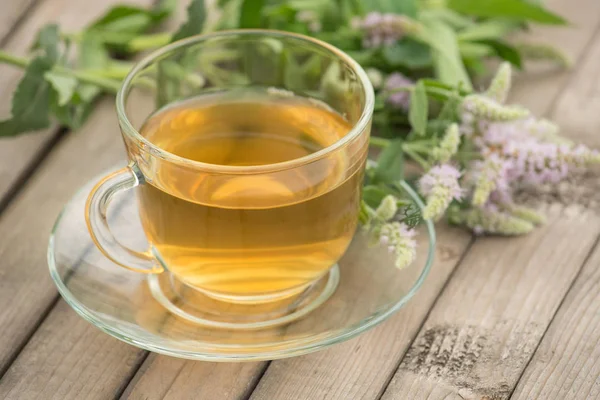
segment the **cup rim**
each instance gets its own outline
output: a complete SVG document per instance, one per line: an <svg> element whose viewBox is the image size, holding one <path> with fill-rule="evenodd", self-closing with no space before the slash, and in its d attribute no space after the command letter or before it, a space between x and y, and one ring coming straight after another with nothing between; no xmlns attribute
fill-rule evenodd
<svg viewBox="0 0 600 400"><path fill-rule="evenodd" d="M163 159L183 166L205 171L239 174L249 174L281 171L308 164L325 157L332 152L344 146L360 135L367 128L372 116L375 100L374 92L371 82L363 68L345 52L323 41L308 36L284 31L264 29L235 29L197 35L177 41L153 51L136 64L129 72L122 83L116 97L116 105L117 115L124 134L136 141L137 145L149 148L153 154ZM276 37L292 38L301 40L323 48L342 60L354 70L358 77L365 93L365 103L360 117L347 134L332 144L314 153L298 158L282 162L262 165L248 166L232 166L206 163L189 159L176 155L157 146L140 134L130 121L125 110L125 100L132 81L138 73L165 54L178 49L216 37L241 35L268 35Z"/></svg>

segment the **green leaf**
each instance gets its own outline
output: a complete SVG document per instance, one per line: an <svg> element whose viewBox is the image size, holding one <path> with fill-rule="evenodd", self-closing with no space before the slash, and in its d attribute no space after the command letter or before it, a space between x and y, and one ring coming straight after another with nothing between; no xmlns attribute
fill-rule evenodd
<svg viewBox="0 0 600 400"><path fill-rule="evenodd" d="M172 42L188 37L202 33L206 19L206 12L204 0L192 0L187 9L187 20L178 30L174 35L172 39Z"/></svg>
<svg viewBox="0 0 600 400"><path fill-rule="evenodd" d="M415 86L414 91L412 92L410 101L409 120L413 131L420 136L422 136L426 133L428 116L428 100L424 82L420 81Z"/></svg>
<svg viewBox="0 0 600 400"><path fill-rule="evenodd" d="M459 43L459 49L460 53L463 58L472 58L479 59L484 58L488 56L495 51L489 46L485 44L481 43L477 43L465 41Z"/></svg>
<svg viewBox="0 0 600 400"><path fill-rule="evenodd" d="M378 11L384 13L389 13L400 14L405 15L412 18L416 18L418 13L417 0L363 0L364 8L368 11Z"/></svg>
<svg viewBox="0 0 600 400"><path fill-rule="evenodd" d="M33 49L41 50L51 63L56 63L60 56L59 51L60 35L58 26L55 24L48 24L43 27L39 32L33 46Z"/></svg>
<svg viewBox="0 0 600 400"><path fill-rule="evenodd" d="M362 196L364 201L372 208L376 208L380 205L382 201L387 195L391 194L389 189L385 188L385 186L368 185L363 188Z"/></svg>
<svg viewBox="0 0 600 400"><path fill-rule="evenodd" d="M391 183L403 179L404 157L402 146L404 142L400 139L396 139L391 141L389 145L383 150L378 159L378 163L374 175L375 180L387 183Z"/></svg>
<svg viewBox="0 0 600 400"><path fill-rule="evenodd" d="M492 48L496 55L504 60L509 62L513 65L520 69L522 69L523 64L521 55L519 51L513 46L502 40L486 40L480 42Z"/></svg>
<svg viewBox="0 0 600 400"><path fill-rule="evenodd" d="M475 25L475 23L470 17L464 16L452 10L445 8L437 8L433 9L428 9L422 10L420 14L422 18L436 18L444 22L454 28L459 29L463 29Z"/></svg>
<svg viewBox="0 0 600 400"><path fill-rule="evenodd" d="M262 24L262 11L265 1L263 0L243 0L241 7L239 27L244 29L249 28L260 28Z"/></svg>
<svg viewBox="0 0 600 400"><path fill-rule="evenodd" d="M49 71L44 74L44 78L49 82L58 95L58 102L59 106L63 106L69 102L73 96L78 83L77 79L72 76L58 73L54 71Z"/></svg>
<svg viewBox="0 0 600 400"><path fill-rule="evenodd" d="M515 24L504 20L496 20L494 19L471 26L459 32L457 36L460 41L472 41L501 38L505 36L510 32L516 28Z"/></svg>
<svg viewBox="0 0 600 400"><path fill-rule="evenodd" d="M466 89L471 90L472 86L471 82L461 58L457 38L454 30L444 23L435 19L427 19L423 21L425 29L420 33L418 37L430 45L433 50L433 58L434 66L438 79L447 84L457 87L462 84Z"/></svg>
<svg viewBox="0 0 600 400"><path fill-rule="evenodd" d="M178 0L162 0L157 2L154 6L150 11L153 21L157 23L160 22L174 13L177 7Z"/></svg>
<svg viewBox="0 0 600 400"><path fill-rule="evenodd" d="M428 67L432 64L431 48L424 44L409 38L405 38L392 46L385 46L382 51L384 59L393 67L405 67L411 69L420 69Z"/></svg>
<svg viewBox="0 0 600 400"><path fill-rule="evenodd" d="M0 136L14 136L24 132L38 130L46 128L50 125L49 113L50 111L50 96L51 90L50 83L44 78L44 74L52 69L52 63L47 59L43 57L38 57L31 61L26 70L14 93L12 101L12 118L0 122Z"/></svg>
<svg viewBox="0 0 600 400"><path fill-rule="evenodd" d="M62 106L58 106L58 94L53 90L50 97L50 104L53 115L57 118L61 125L65 126L71 129L79 129L87 119L93 110L94 108L94 103L83 100L76 91L70 102Z"/></svg>
<svg viewBox="0 0 600 400"><path fill-rule="evenodd" d="M110 62L110 57L108 51L104 45L98 33L91 31L86 31L83 36L79 48L78 60L77 64L80 69L101 70L107 68ZM77 90L80 97L83 102L88 102L92 100L101 93L101 89L94 85L81 83ZM60 121L69 126L73 125L65 123L66 117L64 121ZM72 121L77 118L71 118Z"/></svg>
<svg viewBox="0 0 600 400"><path fill-rule="evenodd" d="M110 58L108 51L105 47L100 36L92 31L89 31L84 33L79 47L78 66L83 69L103 69L109 64Z"/></svg>
<svg viewBox="0 0 600 400"><path fill-rule="evenodd" d="M567 24L566 20L539 5L520 0L448 0L447 5L450 8L460 13L481 17L490 17L494 18L498 17L511 18L548 24Z"/></svg>
<svg viewBox="0 0 600 400"><path fill-rule="evenodd" d="M458 119L458 108L461 103L461 98L457 92L455 96L451 96L447 99L442 108L438 116L438 120L450 121L454 121Z"/></svg>
<svg viewBox="0 0 600 400"><path fill-rule="evenodd" d="M115 32L130 33L135 33L142 32L149 28L153 20L151 12L142 8L126 5L117 5L109 10L108 12L97 20L91 25L90 30Z"/></svg>

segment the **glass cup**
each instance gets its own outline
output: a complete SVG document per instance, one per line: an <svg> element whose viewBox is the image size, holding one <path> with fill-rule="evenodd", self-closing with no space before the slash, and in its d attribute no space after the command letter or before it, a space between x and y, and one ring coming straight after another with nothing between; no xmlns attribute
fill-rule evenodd
<svg viewBox="0 0 600 400"><path fill-rule="evenodd" d="M221 302L244 304L269 303L303 293L329 274L352 240L357 224L374 101L373 89L363 69L350 57L336 48L312 38L285 32L261 30L237 30L198 36L173 43L149 55L130 72L117 96L116 104L119 122L130 162L128 166L105 177L93 188L86 203L86 220L92 239L105 256L118 265L137 272L149 274L167 273L179 284ZM200 96L225 95L242 98L250 90L258 90L282 102L299 97L318 109L334 111L348 123L348 132L327 146L299 158L263 165L220 165L197 161L170 152L143 135L143 126L153 115ZM149 249L142 252L124 246L111 234L107 219L109 204L115 195L134 188L137 195L139 212ZM240 116L249 120L257 117L249 114Z"/></svg>

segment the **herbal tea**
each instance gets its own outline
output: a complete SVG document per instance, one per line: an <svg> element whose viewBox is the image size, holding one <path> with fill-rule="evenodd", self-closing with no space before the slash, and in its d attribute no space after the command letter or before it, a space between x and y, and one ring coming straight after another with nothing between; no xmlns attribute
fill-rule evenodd
<svg viewBox="0 0 600 400"><path fill-rule="evenodd" d="M356 228L362 178L362 168L366 155L366 142L357 154L349 155L346 150L335 151L311 163L287 166L261 173L259 166L285 162L312 154L336 142L350 131L351 125L338 114L319 103L296 96L277 96L260 90L206 95L173 105L156 113L148 119L141 130L142 135L157 146L180 157L213 165L208 167L206 173L190 172L183 167L158 169L152 181L138 187L142 223L154 250L170 271L187 284L219 297L232 298L281 293L289 295L297 292L324 274L339 258L348 246ZM219 170L214 165L256 167L252 169Z"/></svg>

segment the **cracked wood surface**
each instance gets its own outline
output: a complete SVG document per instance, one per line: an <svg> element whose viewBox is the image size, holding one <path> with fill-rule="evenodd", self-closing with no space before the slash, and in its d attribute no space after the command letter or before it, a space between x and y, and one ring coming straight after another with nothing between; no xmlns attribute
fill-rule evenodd
<svg viewBox="0 0 600 400"><path fill-rule="evenodd" d="M527 237L471 239L464 231L440 225L436 262L425 284L412 301L387 322L360 337L318 353L269 363L217 364L180 360L142 351L111 338L78 317L58 296L47 274L45 259L47 233L64 202L84 181L124 159L112 101L103 101L81 132L60 134L55 128L39 134L0 141L0 298L5 303L0 315L0 399L248 399L261 400L316 399L591 399L600 398L598 273L600 223L599 208L600 178L595 170L557 188L543 188L525 199L538 201L549 217L548 224ZM536 64L517 77L511 99L560 123L569 136L591 145L600 146L596 131L600 124L600 3L596 0L548 0L548 5L572 22L569 28L537 28L523 36L523 40L552 42L563 49L575 60L575 69L563 73ZM8 50L23 53L39 27L54 20L74 31L117 0L78 1L74 0L3 0L0 5L0 43ZM10 93L20 72L0 65L0 92ZM8 96L0 100L0 114L9 109Z"/></svg>

